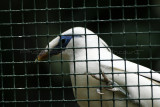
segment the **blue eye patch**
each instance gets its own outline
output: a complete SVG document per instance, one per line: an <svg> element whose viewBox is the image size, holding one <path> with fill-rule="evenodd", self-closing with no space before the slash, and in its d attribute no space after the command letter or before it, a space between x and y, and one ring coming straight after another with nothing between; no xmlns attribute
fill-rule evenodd
<svg viewBox="0 0 160 107"><path fill-rule="evenodd" d="M68 44L72 38L72 36L60 36L59 42L57 46L54 48L58 48L56 49L52 49L50 53L50 55L56 55L60 53L64 50L66 50L61 48L65 48Z"/></svg>
<svg viewBox="0 0 160 107"><path fill-rule="evenodd" d="M60 36L60 38L59 42L57 46L64 48L66 47L72 38L72 36Z"/></svg>

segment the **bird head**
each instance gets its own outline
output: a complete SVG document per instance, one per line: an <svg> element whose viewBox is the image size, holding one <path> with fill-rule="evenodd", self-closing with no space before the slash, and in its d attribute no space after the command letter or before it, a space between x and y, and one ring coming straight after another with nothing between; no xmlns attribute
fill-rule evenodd
<svg viewBox="0 0 160 107"><path fill-rule="evenodd" d="M72 28L64 32L60 35L53 39L49 44L49 45L46 46L46 50L41 51L39 55L38 55L36 60L41 61L46 59L50 56L51 57L55 55L62 54L66 55L73 54L73 50L77 48L82 48L86 47L86 43L88 47L89 46L94 46L93 43L96 44L97 44L96 41L92 40L96 37L97 37L92 31L86 28L80 27L75 27L73 28ZM91 38L88 38L89 37Z"/></svg>

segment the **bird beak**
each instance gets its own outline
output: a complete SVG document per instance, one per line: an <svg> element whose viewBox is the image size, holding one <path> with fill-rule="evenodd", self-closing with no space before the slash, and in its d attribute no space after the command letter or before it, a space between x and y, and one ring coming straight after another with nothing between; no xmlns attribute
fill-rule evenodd
<svg viewBox="0 0 160 107"><path fill-rule="evenodd" d="M48 57L48 52L44 50L40 52L35 61L42 61L47 59Z"/></svg>
<svg viewBox="0 0 160 107"><path fill-rule="evenodd" d="M52 49L56 47L59 41L60 37L59 36L57 37L50 42L48 47L48 45L47 44L46 49L47 50L42 50L37 57L35 61L42 61L48 59L50 53L51 57L52 56L51 52L53 51L48 52L48 49ZM54 54L53 53L53 55L54 55Z"/></svg>

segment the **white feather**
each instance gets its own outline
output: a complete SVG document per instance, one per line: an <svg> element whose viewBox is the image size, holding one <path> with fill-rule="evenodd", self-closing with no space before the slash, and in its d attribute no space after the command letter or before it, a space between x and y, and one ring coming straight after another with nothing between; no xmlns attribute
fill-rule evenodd
<svg viewBox="0 0 160 107"><path fill-rule="evenodd" d="M74 62L70 62L70 73L73 74L84 74L82 75L71 75L72 85L73 86L82 87L84 88L75 88L74 90L74 94L76 99L80 100L84 99L85 101L78 101L79 105L82 107L88 107L90 104L90 107L99 107L102 105L106 107L113 107L115 103L115 107L125 107L127 103L130 107L138 107L139 102L143 107L152 107L152 103L153 103L153 107L160 107L160 86L153 86L160 83L160 74L153 71L148 68L134 63L129 61L125 61L121 58L111 53L111 50L109 49L107 44L100 38L91 31L87 29L80 27L75 27L64 32L62 35L83 35L80 37L75 37L71 40L67 46L67 48L75 48L73 52L73 49L67 49L62 53L68 55L68 59ZM108 78L123 86L129 86L126 88L129 95L129 97L125 96L120 92L115 92L113 96L113 92L102 89L103 92L105 94L101 96L100 95L96 93L96 88L86 88L92 86L96 87L100 86L100 84L104 85L106 84L97 80L96 80L89 75L84 75L87 73L99 73L101 68ZM100 99L104 100L108 100L109 101L86 101L88 100L100 100ZM125 98L129 98L133 100L123 100ZM159 98L159 99L155 100L150 100L153 98ZM119 98L123 101L116 100L116 98ZM115 101L116 102L112 101L114 96ZM136 102L137 104L133 103ZM153 81L156 80L156 82ZM116 73L121 73L119 74ZM136 100L133 99L138 99Z"/></svg>

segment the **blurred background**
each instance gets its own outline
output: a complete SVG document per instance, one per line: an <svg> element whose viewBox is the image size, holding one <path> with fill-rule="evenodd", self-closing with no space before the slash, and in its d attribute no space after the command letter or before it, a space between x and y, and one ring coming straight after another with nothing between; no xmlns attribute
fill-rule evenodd
<svg viewBox="0 0 160 107"><path fill-rule="evenodd" d="M40 50L46 46L50 40L52 40L55 36L72 27L81 26L89 29L98 34L101 38L105 40L115 54L119 56L140 64L148 67L158 72L160 69L160 26L160 0L1 0L0 7L0 80L0 101L1 107L54 107L78 107L77 103L74 98L71 86L70 76L65 74L69 73L68 63L61 61L59 57L52 57L52 62L33 62L40 51Z"/></svg>

